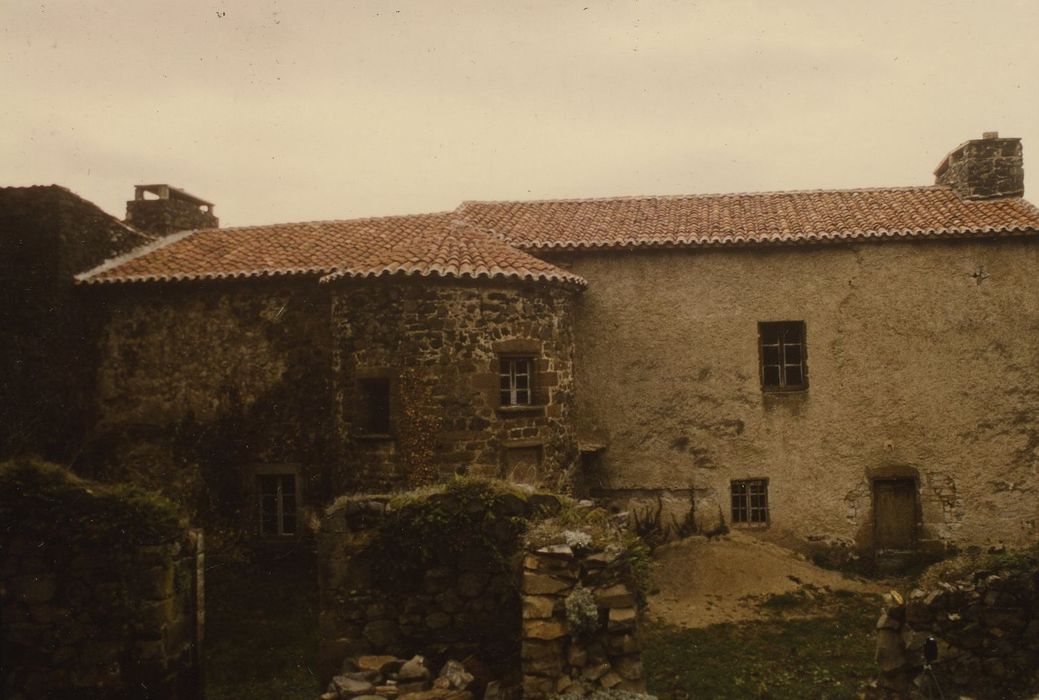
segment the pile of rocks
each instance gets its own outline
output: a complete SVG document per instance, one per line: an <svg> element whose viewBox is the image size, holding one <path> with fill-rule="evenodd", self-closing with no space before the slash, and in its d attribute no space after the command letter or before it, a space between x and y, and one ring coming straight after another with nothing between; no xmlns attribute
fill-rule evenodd
<svg viewBox="0 0 1039 700"><path fill-rule="evenodd" d="M475 678L459 661L448 661L434 678L424 656L415 656L408 660L386 655L369 655L348 659L343 663L343 673L334 676L325 693L320 696L320 700L472 700L474 696Z"/></svg>
<svg viewBox="0 0 1039 700"><path fill-rule="evenodd" d="M637 634L639 611L635 586L619 547L599 549L557 544L532 550L524 559L523 592L523 698L545 698L560 695L584 696L598 690L639 691L644 689L643 668ZM587 597L589 623L581 625L581 596Z"/></svg>
<svg viewBox="0 0 1039 700"><path fill-rule="evenodd" d="M882 697L908 697L920 688L936 683L944 689L962 691L1003 689L1007 692L1039 688L1039 571L1032 570L998 574L980 569L954 582L940 582L930 590L916 589L909 593L907 601L894 591L885 596L884 609L877 623L877 661L882 672L875 685L875 695ZM935 639L938 656L929 673L924 670L924 646L928 636Z"/></svg>

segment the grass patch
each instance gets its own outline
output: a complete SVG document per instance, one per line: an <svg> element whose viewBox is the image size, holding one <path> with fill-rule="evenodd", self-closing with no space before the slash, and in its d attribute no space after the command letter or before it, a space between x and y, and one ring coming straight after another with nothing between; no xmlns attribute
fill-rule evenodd
<svg viewBox="0 0 1039 700"><path fill-rule="evenodd" d="M206 572L207 621L203 671L207 700L230 700L244 698L259 700L312 700L320 693L313 665L318 653L317 600L317 579L314 553L302 547L281 558L268 557L249 564L215 562Z"/></svg>
<svg viewBox="0 0 1039 700"><path fill-rule="evenodd" d="M874 595L830 595L807 602L801 599L781 602L780 609L789 604L800 612L809 611L818 617L751 621L720 624L700 629L686 629L654 621L644 627L644 655L650 692L663 700L684 700L692 698L760 698L802 700L808 698L857 698L859 690L877 671L873 658L875 638L874 629L880 598Z"/></svg>

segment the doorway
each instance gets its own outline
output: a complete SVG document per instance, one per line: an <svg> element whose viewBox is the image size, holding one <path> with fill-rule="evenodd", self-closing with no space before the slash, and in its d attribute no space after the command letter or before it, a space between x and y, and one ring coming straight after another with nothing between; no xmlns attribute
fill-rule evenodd
<svg viewBox="0 0 1039 700"><path fill-rule="evenodd" d="M915 479L905 478L893 478L891 479L874 479L873 484L874 544L876 551L895 550L905 551L915 549L916 543L917 515L917 489Z"/></svg>

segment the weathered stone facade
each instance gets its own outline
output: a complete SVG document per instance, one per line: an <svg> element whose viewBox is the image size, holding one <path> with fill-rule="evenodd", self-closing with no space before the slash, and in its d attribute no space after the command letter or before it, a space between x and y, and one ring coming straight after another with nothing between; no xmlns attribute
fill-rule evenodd
<svg viewBox="0 0 1039 700"><path fill-rule="evenodd" d="M576 314L578 415L583 435L605 446L585 476L594 493L624 499L672 492L675 507L686 509L692 488L702 529L714 527L719 515L730 521L730 482L745 479L767 479L768 537L868 549L874 537L873 483L886 478L907 478L915 484L917 545L1031 543L1037 534L1039 415L1034 411L1039 390L1039 352L1034 341L1039 325L1039 292L1031 279L1039 265L1039 245L1031 238L699 251L670 250L580 253L553 259L590 281ZM800 392L770 393L762 390L757 324L769 321L804 321L809 388Z"/></svg>
<svg viewBox="0 0 1039 700"><path fill-rule="evenodd" d="M334 460L334 426L330 378L331 346L328 324L330 303L324 289L313 283L246 282L151 286L116 290L90 290L97 304L108 309L97 386L98 424L81 469L109 479L127 479L160 489L209 518L255 527L256 470L271 469L297 474L303 504L318 504L330 498L329 466Z"/></svg>
<svg viewBox="0 0 1039 700"><path fill-rule="evenodd" d="M2 616L0 621L4 669L1 690L9 700L76 697L105 698L141 697L143 687L148 698L170 700L201 697L198 650L202 640L203 549L200 531L189 530L172 504L155 495L129 489L79 481L57 466L19 462L0 465L0 530L3 536L0 558Z"/></svg>
<svg viewBox="0 0 1039 700"><path fill-rule="evenodd" d="M534 484L565 485L564 473L577 461L577 443L573 423L574 390L573 369L573 291L558 286L467 284L427 280L400 282L338 283L333 293L333 323L338 431L343 449L341 482L364 488L385 488L403 483L422 483L455 473L504 478ZM365 436L358 403L361 383L369 377L388 380L390 395L389 433ZM503 406L499 399L499 364L503 356L523 356L533 360L532 392L530 405Z"/></svg>
<svg viewBox="0 0 1039 700"><path fill-rule="evenodd" d="M148 242L149 238L127 227L92 204L60 186L0 188L0 298L7 300L0 311L0 328L4 329L0 354L0 457L18 454L37 454L53 460L69 460L78 450L91 421L93 370L98 362L96 350L97 314L73 289L73 274Z"/></svg>

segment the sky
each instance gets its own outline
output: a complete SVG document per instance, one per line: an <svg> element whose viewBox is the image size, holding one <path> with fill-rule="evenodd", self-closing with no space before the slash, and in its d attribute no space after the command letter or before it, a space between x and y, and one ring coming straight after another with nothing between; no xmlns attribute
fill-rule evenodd
<svg viewBox="0 0 1039 700"><path fill-rule="evenodd" d="M571 198L931 184L933 170L949 149L988 130L1024 139L1027 197L1039 183L1029 163L1039 152L1039 2L983 2L663 2L455 1L387 2L67 0L56 2L5 0L0 9L0 186L57 183L122 218L134 184L169 183L212 202L223 226L360 217L451 210L464 200Z"/></svg>

